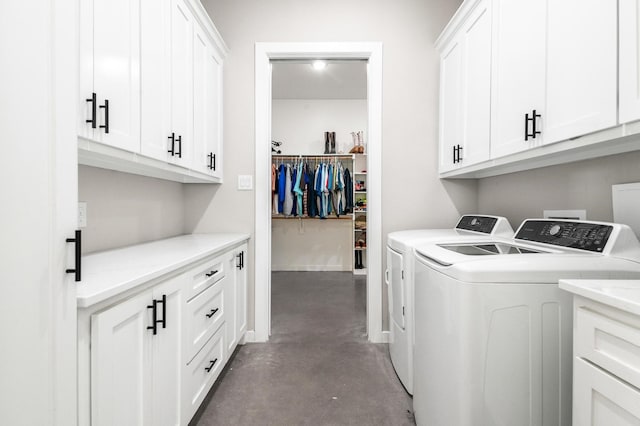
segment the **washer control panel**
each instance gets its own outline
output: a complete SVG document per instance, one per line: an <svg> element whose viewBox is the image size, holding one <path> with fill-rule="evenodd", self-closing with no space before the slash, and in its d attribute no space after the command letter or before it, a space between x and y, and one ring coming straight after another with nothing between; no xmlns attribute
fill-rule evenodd
<svg viewBox="0 0 640 426"><path fill-rule="evenodd" d="M609 225L591 223L547 220L527 220L522 224L515 237L517 239L542 243L578 249L595 252L602 252L605 247L613 229L613 227Z"/></svg>
<svg viewBox="0 0 640 426"><path fill-rule="evenodd" d="M478 232L488 234L492 233L497 222L497 218L493 217L483 216L470 215L462 216L455 229L459 229Z"/></svg>

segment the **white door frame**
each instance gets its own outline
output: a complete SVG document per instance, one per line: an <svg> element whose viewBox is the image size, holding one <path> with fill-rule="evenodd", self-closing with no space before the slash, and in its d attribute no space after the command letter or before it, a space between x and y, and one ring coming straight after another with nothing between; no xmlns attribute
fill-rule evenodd
<svg viewBox="0 0 640 426"><path fill-rule="evenodd" d="M382 43L255 43L255 171L256 175L255 250L255 314L254 341L263 342L268 340L270 334L271 316L271 108L271 59L307 59L311 58L334 59L367 59L367 100L368 106L367 157L367 229L367 254L368 260L367 293L367 335L370 342L384 342L385 335L382 331L382 244L381 198L382 170L381 164L382 148Z"/></svg>

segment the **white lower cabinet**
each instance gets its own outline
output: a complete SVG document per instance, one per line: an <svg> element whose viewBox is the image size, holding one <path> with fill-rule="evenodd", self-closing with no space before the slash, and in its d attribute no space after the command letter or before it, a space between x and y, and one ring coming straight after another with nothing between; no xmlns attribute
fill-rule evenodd
<svg viewBox="0 0 640 426"><path fill-rule="evenodd" d="M227 302L229 306L233 306L233 314L227 316L226 327L227 354L231 355L239 342L246 332L246 269L245 261L247 250L247 245L245 244L233 251L228 260L229 266L230 275L225 288Z"/></svg>
<svg viewBox="0 0 640 426"><path fill-rule="evenodd" d="M574 328L573 401L573 425L614 426L640 425L640 317L615 308L578 297L574 297Z"/></svg>
<svg viewBox="0 0 640 426"><path fill-rule="evenodd" d="M210 390L236 346L246 331L246 273L243 262L248 248L245 242L169 273L172 277L165 280L156 277L157 285L141 284L147 288L138 294L118 296L79 311L78 341L79 345L79 382L83 392L91 394L80 396L79 423L95 425L135 425L170 426L187 425Z"/></svg>
<svg viewBox="0 0 640 426"><path fill-rule="evenodd" d="M180 425L180 392L182 311L182 282L178 279L172 279L132 298L91 316L91 413L92 425Z"/></svg>
<svg viewBox="0 0 640 426"><path fill-rule="evenodd" d="M634 387L581 358L576 358L574 362L573 425L612 426L640 425L640 390Z"/></svg>

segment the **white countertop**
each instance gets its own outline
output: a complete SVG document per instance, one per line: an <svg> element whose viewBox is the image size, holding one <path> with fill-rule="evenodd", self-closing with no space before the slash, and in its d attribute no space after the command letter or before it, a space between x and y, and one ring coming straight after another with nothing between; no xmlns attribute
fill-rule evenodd
<svg viewBox="0 0 640 426"><path fill-rule="evenodd" d="M577 280L559 280L559 287L564 290L622 310L636 315L640 315L640 280Z"/></svg>
<svg viewBox="0 0 640 426"><path fill-rule="evenodd" d="M233 233L218 233L214 234L194 234L175 237L127 247L89 254L82 257L82 280L77 287L77 307L86 308L110 298L144 283L221 251L239 244L249 239L249 234Z"/></svg>

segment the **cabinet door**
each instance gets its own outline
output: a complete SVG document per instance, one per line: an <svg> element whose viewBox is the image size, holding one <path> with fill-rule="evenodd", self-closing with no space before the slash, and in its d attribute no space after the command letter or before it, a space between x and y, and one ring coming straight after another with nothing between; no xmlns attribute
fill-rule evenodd
<svg viewBox="0 0 640 426"><path fill-rule="evenodd" d="M238 339L242 339L246 331L247 323L247 274L246 270L247 266L247 251L248 245L244 244L237 253L240 257L241 267L236 269L236 331L237 329L236 335Z"/></svg>
<svg viewBox="0 0 640 426"><path fill-rule="evenodd" d="M573 425L580 425L607 426L613 425L620 426L640 425L640 391L599 368L585 361L581 358L574 358L573 415Z"/></svg>
<svg viewBox="0 0 640 426"><path fill-rule="evenodd" d="M551 143L579 136L616 125L617 101L617 4L613 1L587 0L548 1L547 42L547 51L546 114L542 118L544 125L544 144Z"/></svg>
<svg viewBox="0 0 640 426"><path fill-rule="evenodd" d="M194 34L194 148L193 168L199 171L216 176L222 177L222 163L220 146L222 141L221 122L221 96L222 90L221 81L221 66L222 62L208 38L200 28L196 27Z"/></svg>
<svg viewBox="0 0 640 426"><path fill-rule="evenodd" d="M619 7L619 123L625 123L640 119L640 38L639 34L640 30L640 0L619 0Z"/></svg>
<svg viewBox="0 0 640 426"><path fill-rule="evenodd" d="M236 251L228 253L227 262L228 270L232 272L225 278L225 288L224 293L226 310L225 313L225 325L226 331L225 336L227 357L232 353L236 346L238 341L236 322L237 320L236 315L237 285L239 260Z"/></svg>
<svg viewBox="0 0 640 426"><path fill-rule="evenodd" d="M391 318L400 328L405 329L405 290L403 275L403 258L401 254L387 247L387 263L390 270L389 277L390 281L389 290L389 294L390 298L389 302Z"/></svg>
<svg viewBox="0 0 640 426"><path fill-rule="evenodd" d="M98 126L105 126L108 118L109 133L103 128L98 128L94 134L96 140L115 147L139 153L140 146L140 0L93 0L93 84L99 106L97 116Z"/></svg>
<svg viewBox="0 0 640 426"><path fill-rule="evenodd" d="M462 115L462 150L459 154L459 160L458 165L462 167L480 162L489 159L490 143L491 52L491 15L489 6L490 2L486 1L478 5L470 17L461 34L463 50L462 81L461 101L463 110Z"/></svg>
<svg viewBox="0 0 640 426"><path fill-rule="evenodd" d="M182 351L182 321L183 317L182 280L175 278L153 288L153 299L159 302L162 301L163 307L158 302L158 318L162 317L162 325L158 324L157 334L153 338L153 404L153 426L179 426L181 421L181 374L183 366Z"/></svg>
<svg viewBox="0 0 640 426"><path fill-rule="evenodd" d="M439 167L440 173L445 172L455 168L457 163L454 163L454 147L462 142L463 135L461 126L462 120L461 89L462 83L462 47L459 36L446 47L441 56L440 67L440 113L439 142L440 146L439 153L440 158Z"/></svg>
<svg viewBox="0 0 640 426"><path fill-rule="evenodd" d="M141 0L141 145L141 154L164 161L171 158L168 152L171 118L171 0Z"/></svg>
<svg viewBox="0 0 640 426"><path fill-rule="evenodd" d="M170 156L171 161L190 168L193 151L193 142L192 138L193 128L193 48L193 17L184 0L172 0L171 69L171 125L170 132L175 135L174 149L177 155Z"/></svg>
<svg viewBox="0 0 640 426"><path fill-rule="evenodd" d="M152 388L152 333L147 328L151 323L151 311L148 307L152 301L151 290L119 304L105 311L92 315L91 320L91 414L93 426L112 425L152 425L152 398L150 392Z"/></svg>
<svg viewBox="0 0 640 426"><path fill-rule="evenodd" d="M542 115L542 121L538 121L538 129L542 129L545 117L545 53L546 31L546 1L514 0L495 0L492 5L493 9L492 90L491 109L491 157L496 158L528 149L532 147L541 145L544 135L539 135L534 139L525 140L525 114L531 114L533 110Z"/></svg>

